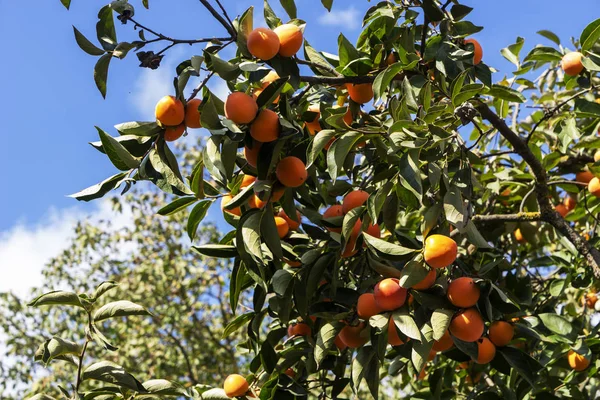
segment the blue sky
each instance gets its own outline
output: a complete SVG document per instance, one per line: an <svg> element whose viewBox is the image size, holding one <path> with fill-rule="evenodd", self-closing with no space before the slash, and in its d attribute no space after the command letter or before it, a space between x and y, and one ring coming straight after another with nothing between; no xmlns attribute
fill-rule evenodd
<svg viewBox="0 0 600 400"><path fill-rule="evenodd" d="M124 60L113 60L110 68L107 99L103 100L95 87L92 72L95 58L82 52L75 43L71 25L75 25L89 38L95 40L96 15L101 3L82 0L72 0L72 11L65 10L58 0L46 0L28 8L25 16L21 2L0 0L0 35L4 56L0 68L0 87L4 96L0 110L3 142L0 146L0 170L4 171L0 211L0 268L13 259L19 248L14 241L16 233L25 237L36 232L35 241L30 235L28 244L43 247L44 232L54 236L62 227L61 222L101 210L99 203L83 204L65 196L102 180L115 172L107 158L90 147L87 142L98 140L94 124L114 134L113 125L120 122L152 119L154 103L166 92L170 92L174 64L187 56L201 53L201 48L182 46L164 59L165 68L153 71L138 68L136 55L131 54ZM476 24L485 26L485 30L475 36L484 47L484 62L500 70L493 78L498 81L512 66L500 56L500 49L514 42L517 36L526 37L525 52L538 43L551 44L534 33L540 29L553 30L570 47L570 36L577 36L588 23L598 16L584 10L597 10L597 0L577 0L577 10L568 10L556 0L507 0L487 1L464 0L465 4L476 7L469 19ZM307 20L306 37L315 48L335 53L338 33L342 31L354 40L360 31L360 21L365 10L373 4L363 0L335 0L332 14L328 15L318 0L297 0L300 18ZM131 0L137 8L136 20L171 37L188 38L225 35L224 29L215 23L198 1L151 1L151 11L144 10L138 0ZM232 18L251 5L255 6L256 26L261 24L262 0L224 0ZM117 25L119 40L133 40L135 36L130 25ZM270 0L280 17L285 19L277 0Z"/></svg>

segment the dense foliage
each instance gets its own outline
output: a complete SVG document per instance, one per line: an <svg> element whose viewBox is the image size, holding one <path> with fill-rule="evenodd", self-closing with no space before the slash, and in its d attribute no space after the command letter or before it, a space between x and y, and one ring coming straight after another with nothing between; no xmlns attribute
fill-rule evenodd
<svg viewBox="0 0 600 400"><path fill-rule="evenodd" d="M116 1L100 9L96 45L75 29L78 46L98 59L94 75L101 94L106 96L109 62L135 51L143 68L159 68L163 53L180 44L205 44L201 53L177 65L174 91L157 100L156 121L116 124L117 137L97 127L101 141L97 146L121 172L73 196L89 202L120 186L126 191L136 182L149 181L174 198L155 212L169 216L191 207L185 228L195 251L209 257L231 260L228 276L230 310L238 315L224 330L244 336L238 347L250 355L241 376L223 373L224 389L196 385L189 391L176 391L172 383L142 385L118 365L101 362L79 368L74 387L63 390L68 398L133 398L176 396L210 399L257 396L261 399L340 398L366 387L374 398L380 397L380 380L387 376L415 398L594 398L598 397L598 326L590 323L596 302L595 286L600 275L600 254L596 248L600 165L593 153L599 146L600 104L596 101L600 67L600 19L593 22L568 46L550 31L539 32L549 44L525 52L522 38L500 51L516 68L510 76L494 76L480 44L470 36L484 29L467 19L472 9L454 0L401 0L367 4L362 31L354 45L340 33L338 55L321 52L303 40L303 31L317 28L298 18L294 0L280 0L291 21L284 23L264 0L264 18L269 28L254 28L254 8L231 21L224 2L199 0L229 36L179 40L147 28L128 1ZM167 143L200 126L210 133L192 172L184 177ZM97 311L89 296L67 297L50 294L34 300L31 305L70 304L84 308L90 316L89 334L98 318L145 313L126 303ZM217 240L197 235L199 225L215 201L233 230ZM139 31L138 42L118 42L113 18ZM221 100L206 87L209 79L224 79L232 94ZM239 309L239 297L245 293L252 298L252 309ZM224 48L236 45L238 50L230 61L219 57ZM59 350L80 353L75 344L58 342ZM195 89L186 88L191 76L203 78ZM321 0L328 10L334 1Z"/></svg>

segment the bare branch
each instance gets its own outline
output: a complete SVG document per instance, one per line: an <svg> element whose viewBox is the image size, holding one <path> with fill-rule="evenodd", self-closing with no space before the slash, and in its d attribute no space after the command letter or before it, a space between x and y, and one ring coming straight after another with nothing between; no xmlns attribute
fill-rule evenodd
<svg viewBox="0 0 600 400"><path fill-rule="evenodd" d="M480 215L476 215L471 219L475 222L530 222L537 221L541 220L541 212L518 212L520 213L508 214L502 214Z"/></svg>
<svg viewBox="0 0 600 400"><path fill-rule="evenodd" d="M227 19L226 19L221 15L218 12L207 0L199 0L204 6L213 16L219 22L222 24L231 36L231 38L237 38L237 33L234 28L232 24L229 23ZM217 2L223 11L225 15L227 15L219 2Z"/></svg>

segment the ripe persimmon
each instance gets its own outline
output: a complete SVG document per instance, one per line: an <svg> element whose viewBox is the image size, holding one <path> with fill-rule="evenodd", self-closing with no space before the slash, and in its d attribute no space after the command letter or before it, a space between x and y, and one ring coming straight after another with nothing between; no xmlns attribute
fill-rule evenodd
<svg viewBox="0 0 600 400"><path fill-rule="evenodd" d="M267 203L267 201L263 200L255 194L252 194L248 199L248 204L250 208L255 209L261 209L265 207Z"/></svg>
<svg viewBox="0 0 600 400"><path fill-rule="evenodd" d="M482 47L478 41L474 39L470 38L465 40L464 43L469 44L469 43L473 45L474 47L474 51L473 64L476 65L478 64L482 61L483 53Z"/></svg>
<svg viewBox="0 0 600 400"><path fill-rule="evenodd" d="M262 143L254 141L253 140L253 144L251 148L247 146L244 147L244 156L249 165L255 168L257 167L258 157L259 152L262 145Z"/></svg>
<svg viewBox="0 0 600 400"><path fill-rule="evenodd" d="M588 191L593 195L600 198L600 180L598 177L594 177L588 184Z"/></svg>
<svg viewBox="0 0 600 400"><path fill-rule="evenodd" d="M363 319L367 319L384 311L376 304L374 294L372 293L365 293L359 296L356 308L358 316Z"/></svg>
<svg viewBox="0 0 600 400"><path fill-rule="evenodd" d="M482 337L477 341L478 349L478 356L475 362L479 364L487 364L493 360L496 354L496 348L492 342L486 337Z"/></svg>
<svg viewBox="0 0 600 400"><path fill-rule="evenodd" d="M300 212L296 210L296 221L295 221L288 216L283 209L279 211L278 216L284 219L287 223L289 227L289 229L295 231L299 229L301 222L301 216Z"/></svg>
<svg viewBox="0 0 600 400"><path fill-rule="evenodd" d="M348 213L348 212L357 207L359 207L366 203L369 197L369 193L362 190L355 190L348 193L344 198L342 204L342 210L344 214Z"/></svg>
<svg viewBox="0 0 600 400"><path fill-rule="evenodd" d="M299 50L302 46L303 42L303 34L301 29L297 25L291 24L284 24L275 28L273 32L277 35L280 45L279 54L284 57L291 57L295 55Z"/></svg>
<svg viewBox="0 0 600 400"><path fill-rule="evenodd" d="M305 182L308 176L305 164L298 158L291 155L280 160L276 168L276 176L280 183L286 187L299 187Z"/></svg>
<svg viewBox="0 0 600 400"><path fill-rule="evenodd" d="M307 120L306 125L310 134L310 135L314 135L320 131L321 130L321 126L319 121L320 115L320 109L318 104L314 104L309 106L308 111L316 113L315 117L312 121L308 121Z"/></svg>
<svg viewBox="0 0 600 400"><path fill-rule="evenodd" d="M255 57L262 60L269 60L276 56L280 49L280 42L278 36L273 30L263 27L259 27L250 32L247 38L247 47L249 52Z"/></svg>
<svg viewBox="0 0 600 400"><path fill-rule="evenodd" d="M188 128L195 129L202 128L200 120L201 115L198 109L201 103L201 99L192 99L188 101L185 107L185 124Z"/></svg>
<svg viewBox="0 0 600 400"><path fill-rule="evenodd" d="M177 126L167 126L165 129L164 137L165 141L170 142L174 141L180 138L184 133L186 128L186 124L181 124Z"/></svg>
<svg viewBox="0 0 600 400"><path fill-rule="evenodd" d="M227 397L231 398L245 395L249 388L249 385L246 379L242 376L238 374L233 374L228 376L224 382L224 390Z"/></svg>
<svg viewBox="0 0 600 400"><path fill-rule="evenodd" d="M284 218L277 216L274 217L274 218L279 238L283 238L288 234L289 230L289 226L287 222Z"/></svg>
<svg viewBox="0 0 600 400"><path fill-rule="evenodd" d="M357 84L348 83L346 86L350 98L355 102L359 104L364 104L369 102L373 99L374 95L373 88L371 83Z"/></svg>
<svg viewBox="0 0 600 400"><path fill-rule="evenodd" d="M386 278L376 284L374 291L375 300L377 305L382 309L386 311L394 310L401 307L405 303L407 295L407 290L400 286L398 278Z"/></svg>
<svg viewBox="0 0 600 400"><path fill-rule="evenodd" d="M518 227L514 232L514 236L516 241L519 243L525 243L526 241L520 229Z"/></svg>
<svg viewBox="0 0 600 400"><path fill-rule="evenodd" d="M284 373L286 375L292 378L294 378L296 376L296 372L291 368L287 368Z"/></svg>
<svg viewBox="0 0 600 400"><path fill-rule="evenodd" d="M334 205L330 207L323 213L323 218L330 218L341 217L344 215L343 210L341 205ZM341 227L337 228L329 227L325 228L331 232L341 233L342 229Z"/></svg>
<svg viewBox="0 0 600 400"><path fill-rule="evenodd" d="M295 268L301 267L302 265L301 261L289 260L284 258L284 262L290 266L290 267Z"/></svg>
<svg viewBox="0 0 600 400"><path fill-rule="evenodd" d="M253 90L252 95L255 100L257 100L260 95L271 83L280 78L276 71L270 71L261 81L262 84L261 87ZM277 96L275 100L273 101L276 105L279 102L280 96Z"/></svg>
<svg viewBox="0 0 600 400"><path fill-rule="evenodd" d="M437 352L442 352L447 350L453 347L454 343L452 339L448 330L447 329L445 333L444 334L439 340L434 342L432 349L433 350Z"/></svg>
<svg viewBox="0 0 600 400"><path fill-rule="evenodd" d="M341 254L341 257L344 258L350 257L355 255L358 251L356 247L357 238L361 231L361 227L362 223L359 218L355 223L348 239Z"/></svg>
<svg viewBox="0 0 600 400"><path fill-rule="evenodd" d="M424 258L428 265L434 268L443 268L452 264L457 259L457 245L455 241L449 237L443 235L435 234L427 237L424 246Z"/></svg>
<svg viewBox="0 0 600 400"><path fill-rule="evenodd" d="M570 367L574 370L578 372L585 370L589 366L591 361L584 356L578 353L573 350L569 350L567 357Z"/></svg>
<svg viewBox="0 0 600 400"><path fill-rule="evenodd" d="M563 217L564 217L568 214L569 210L567 208L564 204L559 204L554 207L557 212Z"/></svg>
<svg viewBox="0 0 600 400"><path fill-rule="evenodd" d="M240 189L246 188L256 181L256 177L251 175L244 174L242 177L242 180L240 184Z"/></svg>
<svg viewBox="0 0 600 400"><path fill-rule="evenodd" d="M455 315L450 324L449 330L452 335L463 341L470 342L474 342L482 336L484 331L484 322L478 310L474 308L468 308Z"/></svg>
<svg viewBox="0 0 600 400"><path fill-rule="evenodd" d="M514 329L513 325L505 321L495 321L490 325L488 333L489 338L495 346L502 347L507 345L512 339L514 335Z"/></svg>
<svg viewBox="0 0 600 400"><path fill-rule="evenodd" d="M269 109L265 109L260 111L252 123L250 129L250 134L254 140L264 143L267 142L271 142L279 138L280 130L279 117L277 113Z"/></svg>
<svg viewBox="0 0 600 400"><path fill-rule="evenodd" d="M224 105L225 117L237 124L247 124L253 121L258 111L258 106L255 100L250 96L242 92L234 92L229 95L225 101Z"/></svg>
<svg viewBox="0 0 600 400"><path fill-rule="evenodd" d="M576 174L576 181L583 184L587 184L594 178L594 174L593 174L589 171L581 171L577 173Z"/></svg>
<svg viewBox="0 0 600 400"><path fill-rule="evenodd" d="M298 336L307 336L311 335L311 329L309 325L303 322L299 322L288 326L287 332L289 337Z"/></svg>
<svg viewBox="0 0 600 400"><path fill-rule="evenodd" d="M390 317L388 325L388 343L392 346L399 346L403 344L404 344L404 342L399 335L394 321L392 317Z"/></svg>
<svg viewBox="0 0 600 400"><path fill-rule="evenodd" d="M569 195L564 199L563 203L566 208L569 211L571 211L576 208L577 202L576 198L570 195Z"/></svg>
<svg viewBox="0 0 600 400"><path fill-rule="evenodd" d="M564 55L561 61L561 66L566 75L571 76L575 76L579 74L583 71L584 67L581 60L583 56L581 52L571 52Z"/></svg>
<svg viewBox="0 0 600 400"><path fill-rule="evenodd" d="M451 303L456 306L462 308L468 308L474 306L480 298L480 289L473 279L468 277L461 277L451 281L449 285L448 284L447 296Z"/></svg>
<svg viewBox="0 0 600 400"><path fill-rule="evenodd" d="M347 347L352 348L358 348L366 344L369 340L369 335L364 322L360 322L357 326L352 326L348 325L343 327L339 333L339 338Z"/></svg>
<svg viewBox="0 0 600 400"><path fill-rule="evenodd" d="M596 303L597 303L598 298L597 293L593 292L587 292L583 299L588 308L594 308Z"/></svg>
<svg viewBox="0 0 600 400"><path fill-rule="evenodd" d="M431 269L427 274L421 281L416 284L415 284L410 288L417 290L426 290L430 288L435 282L437 277L435 269Z"/></svg>
<svg viewBox="0 0 600 400"><path fill-rule="evenodd" d="M155 117L160 124L164 126L175 126L179 125L184 121L185 115L184 107L182 102L174 96L163 96L158 102L155 107Z"/></svg>
<svg viewBox="0 0 600 400"><path fill-rule="evenodd" d="M334 342L334 343L339 350L342 351L346 349L347 347L347 345L343 342L338 334L335 339Z"/></svg>
<svg viewBox="0 0 600 400"><path fill-rule="evenodd" d="M234 197L230 194L226 194L228 195L224 195L221 199L221 209L223 212L227 212L234 215L239 216L241 215L241 211L240 207L236 207L232 209L225 209L225 205L227 205L233 198Z"/></svg>

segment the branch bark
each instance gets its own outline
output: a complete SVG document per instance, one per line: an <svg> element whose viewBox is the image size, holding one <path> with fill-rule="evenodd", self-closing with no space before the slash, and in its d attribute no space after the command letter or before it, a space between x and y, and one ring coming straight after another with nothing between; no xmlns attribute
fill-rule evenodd
<svg viewBox="0 0 600 400"><path fill-rule="evenodd" d="M519 212L521 213L507 214L478 215L473 216L472 220L475 222L529 222L537 221L541 220L541 212Z"/></svg>
<svg viewBox="0 0 600 400"><path fill-rule="evenodd" d="M516 152L528 165L535 178L534 187L540 211L541 220L550 224L570 241L585 259L591 267L596 278L600 278L600 252L574 230L554 208L549 199L548 178L546 171L541 163L535 156L526 143L513 131L508 126L505 121L495 113L484 103L480 103L477 107L482 117L491 123L500 133L513 147Z"/></svg>
<svg viewBox="0 0 600 400"><path fill-rule="evenodd" d="M204 6L213 16L216 19L222 24L231 36L233 39L237 38L237 33L231 24L220 14L217 11L207 0L199 0ZM223 11L226 15L224 8Z"/></svg>

